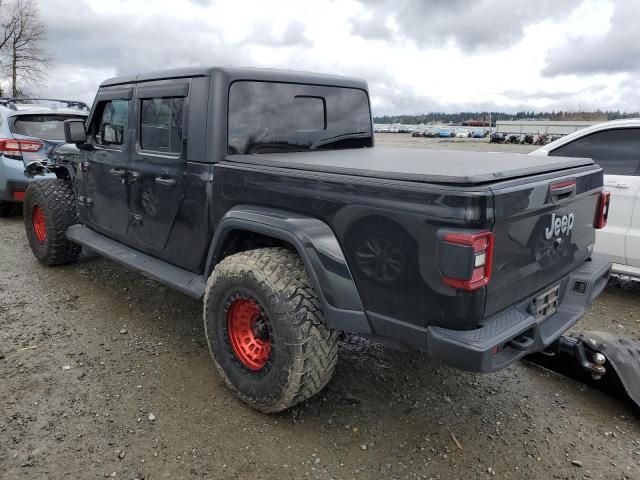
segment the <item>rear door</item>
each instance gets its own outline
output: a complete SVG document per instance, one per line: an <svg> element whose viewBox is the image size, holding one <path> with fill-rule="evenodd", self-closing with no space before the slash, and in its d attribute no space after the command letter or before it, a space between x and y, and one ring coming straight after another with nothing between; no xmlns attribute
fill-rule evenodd
<svg viewBox="0 0 640 480"><path fill-rule="evenodd" d="M628 265L640 268L640 189L639 191L633 211L631 227L626 238L626 253ZM634 181L639 182L640 177L636 176Z"/></svg>
<svg viewBox="0 0 640 480"><path fill-rule="evenodd" d="M126 174L130 163L131 137L130 132L132 85L105 88L98 92L89 122L87 140L93 148L82 153L86 197L89 223L96 229L113 237L125 237L129 222L129 187Z"/></svg>
<svg viewBox="0 0 640 480"><path fill-rule="evenodd" d="M178 79L143 83L138 85L136 92L136 140L132 155L132 163L130 175L131 189L130 207L132 219L130 239L142 249L162 257L161 252L166 246L178 213L185 197L186 157L186 134L187 102L191 79Z"/></svg>
<svg viewBox="0 0 640 480"><path fill-rule="evenodd" d="M590 157L603 168L605 189L611 192L612 196L607 227L596 232L596 252L606 256L616 263L634 265L640 263L640 225L638 219L634 228L632 222L640 191L640 128L622 128L597 132L577 139L550 152L550 156Z"/></svg>

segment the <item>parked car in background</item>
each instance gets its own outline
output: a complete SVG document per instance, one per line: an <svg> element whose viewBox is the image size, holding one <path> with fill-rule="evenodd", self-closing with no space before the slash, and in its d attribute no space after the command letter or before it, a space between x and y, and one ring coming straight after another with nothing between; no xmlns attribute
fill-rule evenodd
<svg viewBox="0 0 640 480"><path fill-rule="evenodd" d="M442 128L437 130L437 136L441 138L449 138L455 136L455 135L452 130Z"/></svg>
<svg viewBox="0 0 640 480"><path fill-rule="evenodd" d="M505 142L507 138L507 134L503 132L495 132L491 134L490 139L490 143L505 143Z"/></svg>
<svg viewBox="0 0 640 480"><path fill-rule="evenodd" d="M487 134L488 133L484 130L475 130L472 134L472 138L486 138Z"/></svg>
<svg viewBox="0 0 640 480"><path fill-rule="evenodd" d="M458 138L468 138L469 136L470 131L466 129L459 129L455 131L455 137Z"/></svg>
<svg viewBox="0 0 640 480"><path fill-rule="evenodd" d="M640 119L626 119L606 122L591 126L556 140L534 151L531 155L574 157L582 157L591 158L604 169L604 186L611 194L610 212L607 227L597 231L595 251L607 257L614 262L613 272L640 278Z"/></svg>
<svg viewBox="0 0 640 480"><path fill-rule="evenodd" d="M420 130L414 130L412 133L412 137L424 137L424 131Z"/></svg>
<svg viewBox="0 0 640 480"><path fill-rule="evenodd" d="M63 122L67 119L86 118L89 109L83 102L59 100L0 98L0 217L17 213L22 202L28 182L33 181L24 175L24 159L30 162L46 159L51 148L64 142Z"/></svg>

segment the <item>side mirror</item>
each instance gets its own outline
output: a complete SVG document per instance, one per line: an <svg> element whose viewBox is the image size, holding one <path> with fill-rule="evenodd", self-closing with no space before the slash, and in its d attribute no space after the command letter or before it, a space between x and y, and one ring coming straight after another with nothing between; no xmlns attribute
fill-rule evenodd
<svg viewBox="0 0 640 480"><path fill-rule="evenodd" d="M85 127L85 121L80 119L73 119L69 120L64 120L64 128L65 142L67 143L82 144L86 143L87 137Z"/></svg>

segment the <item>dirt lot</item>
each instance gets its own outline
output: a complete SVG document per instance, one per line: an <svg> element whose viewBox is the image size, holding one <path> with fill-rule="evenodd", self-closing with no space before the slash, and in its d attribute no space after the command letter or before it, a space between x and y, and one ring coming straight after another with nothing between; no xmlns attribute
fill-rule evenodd
<svg viewBox="0 0 640 480"><path fill-rule="evenodd" d="M631 405L523 362L495 375L478 376L459 372L432 363L426 355L393 351L353 336L342 341L335 378L321 395L282 414L267 416L254 412L235 399L222 384L208 355L202 326L201 303L102 259L87 255L76 265L46 269L35 261L27 245L21 218L0 219L0 478L101 478L374 479L573 478L640 479L640 421ZM640 290L633 282L612 282L584 319L581 328L614 330L640 341ZM392 135L377 142L453 148L497 149L485 142L412 139L405 135ZM512 146L524 153L528 147Z"/></svg>

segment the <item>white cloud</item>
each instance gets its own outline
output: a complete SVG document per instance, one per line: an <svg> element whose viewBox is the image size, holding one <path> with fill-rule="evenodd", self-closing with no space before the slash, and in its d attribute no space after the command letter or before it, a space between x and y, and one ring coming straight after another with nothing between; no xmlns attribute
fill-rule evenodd
<svg viewBox="0 0 640 480"><path fill-rule="evenodd" d="M218 64L289 68L363 77L369 81L375 113L417 113L430 110L604 108L639 110L638 95L628 96L637 62L622 62L615 68L588 65L589 53L578 51L583 45L596 46L607 52L620 41L613 31L622 29L625 41L640 45L634 17L616 13L618 5L606 0L525 1L477 0L471 3L457 0L317 0L311 3L292 0L249 1L183 0L39 0L42 17L49 27L48 47L56 63L42 92L55 97L74 97L90 102L101 80L115 74L189 65Z"/></svg>

